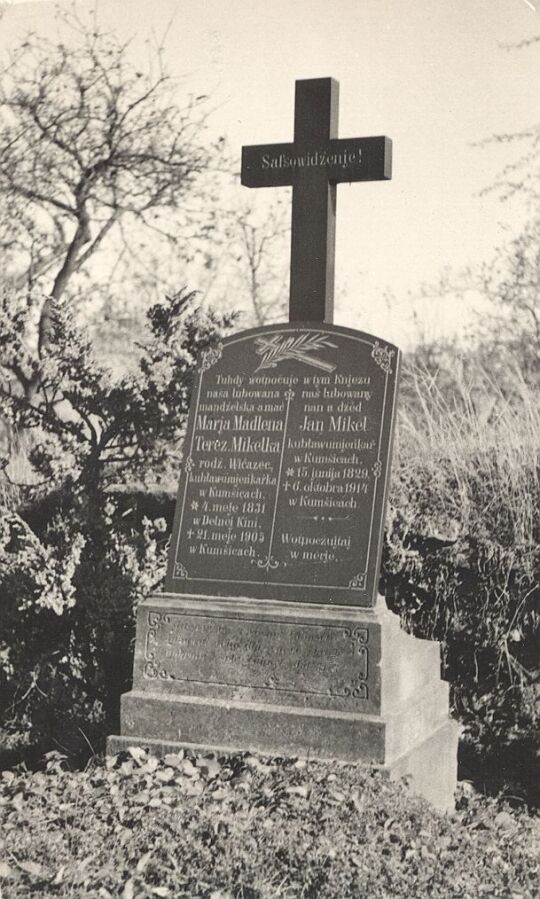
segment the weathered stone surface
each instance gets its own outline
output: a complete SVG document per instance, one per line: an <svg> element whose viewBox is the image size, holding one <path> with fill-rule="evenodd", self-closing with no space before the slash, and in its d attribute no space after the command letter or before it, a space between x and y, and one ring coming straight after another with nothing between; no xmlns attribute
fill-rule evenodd
<svg viewBox="0 0 540 899"><path fill-rule="evenodd" d="M372 606L376 601L399 364L399 350L372 336L345 328L288 324L255 329L227 338L219 351L210 351L203 359L195 387L188 424L167 581L169 592L276 599L287 601Z"/></svg>
<svg viewBox="0 0 540 899"><path fill-rule="evenodd" d="M165 594L153 597L139 606L133 682L135 690L149 690L153 693L187 690L194 695L219 699L229 698L332 710L373 714L389 711L426 690L439 675L439 645L431 642L417 640L400 629L398 619L380 603L375 611L234 598L179 597ZM384 657L385 676L381 684L381 662Z"/></svg>
<svg viewBox="0 0 540 899"><path fill-rule="evenodd" d="M418 743L402 757L389 764L377 764L371 761L361 762L358 758L340 759L345 762L368 765L394 780L405 778L412 791L426 799L438 810L444 812L453 812L455 805L454 794L456 787L456 762L459 727L455 721L447 720L424 740ZM232 754L246 749L244 744L236 746L220 744L189 743L184 741L126 736L111 736L108 740L107 750L112 755L126 750L131 746L145 747L157 757L162 757L169 753L177 752L180 747L203 752L219 751ZM298 757L317 758L316 753L300 753ZM338 750L331 753L331 758L340 760Z"/></svg>
<svg viewBox="0 0 540 899"><path fill-rule="evenodd" d="M406 778L411 790L427 799L437 810L444 812L452 812L456 809L454 796L457 785L457 754L460 726L454 720L446 720L440 727L403 756L388 766L381 769L393 779Z"/></svg>
<svg viewBox="0 0 540 899"><path fill-rule="evenodd" d="M139 606L133 688L161 692L187 690L194 695L221 698L230 698L333 710L376 711L380 705L380 628L374 616L365 615L360 623L353 610L325 612L321 606L230 598L177 597L168 595L153 598Z"/></svg>
<svg viewBox="0 0 540 899"><path fill-rule="evenodd" d="M122 698L122 738L110 737L109 752L132 743L140 745L159 736L158 745L200 745L228 750L247 749L265 754L339 759L380 765L392 775L394 767L400 771L412 752L410 766L420 770L413 752L448 723L448 685L439 679L439 645L416 640L400 630L398 619L380 602L375 609L335 608L306 604L170 595L153 598L139 606L133 691Z"/></svg>
<svg viewBox="0 0 540 899"><path fill-rule="evenodd" d="M310 709L227 699L212 699L205 697L133 691L122 698L122 731L127 737L131 732L139 738L153 738L158 732L162 740L239 747L272 755L312 756L320 758L336 758L346 761L358 760L380 764L389 764L408 752L426 736L446 722L448 692L440 682L431 691L385 716L373 716L352 712L330 712L324 709Z"/></svg>

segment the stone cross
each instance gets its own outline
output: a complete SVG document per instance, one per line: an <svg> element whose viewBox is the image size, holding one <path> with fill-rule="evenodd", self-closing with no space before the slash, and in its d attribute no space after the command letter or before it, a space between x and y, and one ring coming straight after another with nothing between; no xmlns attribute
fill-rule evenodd
<svg viewBox="0 0 540 899"><path fill-rule="evenodd" d="M337 139L339 82L331 78L296 80L295 98L294 143L247 146L242 148L241 183L249 187L293 186L289 318L291 322L333 322L336 196L336 185L341 182L387 180L391 179L392 148L391 139L384 137Z"/></svg>

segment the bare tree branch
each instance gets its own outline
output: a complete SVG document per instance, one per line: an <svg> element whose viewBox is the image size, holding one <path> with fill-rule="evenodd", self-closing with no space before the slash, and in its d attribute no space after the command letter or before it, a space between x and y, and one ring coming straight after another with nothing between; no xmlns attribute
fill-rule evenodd
<svg viewBox="0 0 540 899"><path fill-rule="evenodd" d="M129 60L129 46L99 28L86 29L74 10L58 14L75 39L68 44L32 35L13 53L3 71L0 86L0 241L14 285L38 284L45 294L59 299L71 282L103 246L111 246L110 235L125 217L169 242L178 242L178 223L165 223L165 217L190 216L182 200L193 191L198 177L208 169L219 150L203 146L204 115L203 98L190 99L183 110L174 102L174 85L158 58L157 73L139 71ZM39 329L40 353L47 348L51 301L44 302Z"/></svg>

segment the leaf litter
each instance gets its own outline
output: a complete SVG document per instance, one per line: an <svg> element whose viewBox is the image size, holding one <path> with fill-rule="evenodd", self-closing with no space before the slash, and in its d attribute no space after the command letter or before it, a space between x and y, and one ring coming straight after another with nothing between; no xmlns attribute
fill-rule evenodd
<svg viewBox="0 0 540 899"><path fill-rule="evenodd" d="M539 871L537 855L538 819L499 801L484 800L466 791L454 816L440 816L405 790L362 768L312 761L262 758L250 753L230 756L182 751L158 759L137 746L117 757L97 761L85 772L68 772L56 758L47 773L5 772L0 780L0 888L9 899L37 895L141 899L155 896L227 899L292 899L296 897L376 897L426 895L435 897L484 895L514 899L533 899Z"/></svg>

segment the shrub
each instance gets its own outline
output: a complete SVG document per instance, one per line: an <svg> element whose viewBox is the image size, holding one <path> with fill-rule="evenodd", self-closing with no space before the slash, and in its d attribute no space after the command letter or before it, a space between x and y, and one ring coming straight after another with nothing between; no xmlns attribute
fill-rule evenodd
<svg viewBox="0 0 540 899"><path fill-rule="evenodd" d="M28 307L11 305L5 296L0 319L0 347L5 364L0 391L3 416L26 451L30 482L14 491L4 490L4 506L0 537L0 605L4 628L0 651L0 691L8 741L46 744L53 740L72 748L98 740L115 724L119 694L129 686L134 615L138 602L158 585L163 574L166 551L166 521L145 519L134 527L121 494L111 493L112 485L132 480L157 482L166 472L166 465L179 456L197 353L216 342L231 320L195 310L192 296L181 293L150 309L148 333L141 343L139 368L133 375L115 378L96 362L89 338L75 324L68 308L55 303L51 344L41 364L39 392L29 399L7 378L14 362L27 368L38 365L30 350L19 350L29 327ZM3 461L7 479L11 476L12 459L7 453Z"/></svg>
<svg viewBox="0 0 540 899"><path fill-rule="evenodd" d="M50 757L47 773L20 774L6 772L0 782L0 824L4 838L0 847L0 881L11 899L33 896L84 897L190 897L194 899L393 899L400 897L490 897L531 899L538 894L538 820L498 803L465 795L453 816L441 816L402 787L360 767L241 756L168 755L162 763L135 746L126 755L90 767L86 772L61 772L61 760Z"/></svg>
<svg viewBox="0 0 540 899"><path fill-rule="evenodd" d="M440 390L437 378L414 369L406 373L405 396L412 399L402 405L397 456L395 461L384 566L385 587L391 604L414 634L442 641L445 676L451 681L454 710L467 727L467 733L486 748L497 749L520 741L531 744L539 720L538 659L536 650L540 617L538 610L540 572L539 529L540 490L537 461L540 414L530 389L515 370L511 394L498 392L485 375L477 375L476 386L462 382L450 393Z"/></svg>

